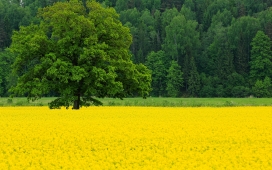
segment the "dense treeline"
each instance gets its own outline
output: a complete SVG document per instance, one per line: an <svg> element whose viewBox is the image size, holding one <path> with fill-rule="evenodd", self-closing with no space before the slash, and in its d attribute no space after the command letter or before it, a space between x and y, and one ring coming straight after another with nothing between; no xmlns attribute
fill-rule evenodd
<svg viewBox="0 0 272 170"><path fill-rule="evenodd" d="M105 7L109 6L114 7L119 14L121 22L129 28L133 37L133 42L130 48L134 63L144 63L152 72L152 96L193 97L247 97L251 95L258 97L272 97L272 53L271 49L272 29L272 1L266 0L259 1L249 0L99 0ZM16 57L7 50L11 42L12 30L18 30L20 26L38 23L39 21L35 16L39 8L53 4L56 0L0 0L0 96L7 96L9 88L16 83L16 75L12 75L10 67Z"/></svg>

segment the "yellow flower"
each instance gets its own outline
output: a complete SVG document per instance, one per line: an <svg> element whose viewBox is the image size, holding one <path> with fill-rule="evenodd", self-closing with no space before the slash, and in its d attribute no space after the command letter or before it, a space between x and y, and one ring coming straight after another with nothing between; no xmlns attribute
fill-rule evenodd
<svg viewBox="0 0 272 170"><path fill-rule="evenodd" d="M170 108L148 107L96 107L84 108L77 112L70 110L50 110L46 107L1 107L0 112L0 169L127 169L272 169L272 132L272 116L271 107L241 107L211 108L207 107L197 108Z"/></svg>

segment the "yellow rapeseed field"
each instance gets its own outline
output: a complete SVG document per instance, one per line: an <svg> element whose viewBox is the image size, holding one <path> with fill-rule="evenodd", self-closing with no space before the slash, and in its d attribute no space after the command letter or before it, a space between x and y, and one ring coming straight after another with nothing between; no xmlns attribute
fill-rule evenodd
<svg viewBox="0 0 272 170"><path fill-rule="evenodd" d="M206 107L196 108L170 108L148 107L95 107L83 108L79 111L67 110L50 110L46 107L1 107L0 112L0 169L32 169L36 170L43 169L131 169L190 169L212 169L265 170L272 169L272 107L242 107L210 108Z"/></svg>

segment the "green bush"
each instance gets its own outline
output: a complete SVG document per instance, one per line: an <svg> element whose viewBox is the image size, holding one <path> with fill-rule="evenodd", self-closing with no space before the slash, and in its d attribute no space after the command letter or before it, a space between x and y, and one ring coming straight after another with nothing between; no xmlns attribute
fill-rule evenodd
<svg viewBox="0 0 272 170"><path fill-rule="evenodd" d="M246 97L250 95L250 89L248 87L240 86L235 86L231 91L233 97Z"/></svg>
<svg viewBox="0 0 272 170"><path fill-rule="evenodd" d="M200 97L211 97L215 96L215 90L212 86L208 85L206 85L202 87L200 91Z"/></svg>
<svg viewBox="0 0 272 170"><path fill-rule="evenodd" d="M257 80L255 84L252 88L252 90L254 94L254 96L259 97L271 97L272 95L272 90L271 79L268 77L266 77L263 81L261 80Z"/></svg>

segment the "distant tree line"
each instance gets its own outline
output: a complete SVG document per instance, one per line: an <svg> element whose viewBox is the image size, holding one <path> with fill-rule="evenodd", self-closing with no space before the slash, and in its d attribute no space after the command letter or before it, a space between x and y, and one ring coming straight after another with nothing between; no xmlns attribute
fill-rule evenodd
<svg viewBox="0 0 272 170"><path fill-rule="evenodd" d="M136 63L142 63L148 67L152 72L152 89L151 96L188 97L247 97L251 95L258 97L272 97L272 54L271 50L272 28L272 1L268 0L257 1L253 0L96 0L106 6L114 7L119 14L121 22L130 29L133 39L130 49L132 56L132 60ZM14 61L15 57L8 49L11 43L11 38L13 30L19 30L19 26L26 26L32 23L40 23L39 19L35 17L39 8L41 8L51 5L59 0L0 0L0 96L8 96L10 87L17 83L17 75L11 74L11 66ZM83 0L83 5L87 1Z"/></svg>

